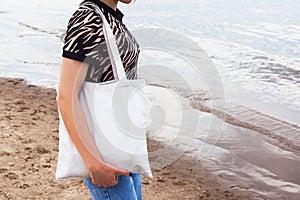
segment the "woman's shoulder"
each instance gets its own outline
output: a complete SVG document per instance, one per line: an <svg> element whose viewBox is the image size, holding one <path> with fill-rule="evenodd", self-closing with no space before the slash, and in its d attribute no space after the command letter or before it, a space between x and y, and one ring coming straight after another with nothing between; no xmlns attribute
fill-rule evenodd
<svg viewBox="0 0 300 200"><path fill-rule="evenodd" d="M96 13L94 9L90 6L85 4L80 4L78 8L74 12L71 17L68 23L66 33L64 37L63 56L65 57L72 58L77 60L82 61L89 55L94 48L96 46L104 40L104 35L102 25L102 20L101 16Z"/></svg>
<svg viewBox="0 0 300 200"><path fill-rule="evenodd" d="M98 6L97 8L97 4L96 6L95 3L91 1L83 1L79 6L78 10L83 11L84 11L95 14L95 15L99 15L96 10L97 10Z"/></svg>
<svg viewBox="0 0 300 200"><path fill-rule="evenodd" d="M68 28L75 27L79 28L82 26L87 26L85 25L92 26L90 25L100 28L101 26L102 21L101 17L96 11L95 5L89 2L84 2L79 5L79 6L73 13L68 23Z"/></svg>

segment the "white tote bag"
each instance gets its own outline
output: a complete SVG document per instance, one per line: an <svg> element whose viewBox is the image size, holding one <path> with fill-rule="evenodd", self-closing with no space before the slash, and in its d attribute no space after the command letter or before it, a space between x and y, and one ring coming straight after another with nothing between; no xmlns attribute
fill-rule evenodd
<svg viewBox="0 0 300 200"><path fill-rule="evenodd" d="M146 177L153 178L149 163L146 139L147 109L147 102L144 79L137 79L131 80L127 79L121 59L117 47L115 38L110 27L103 14L99 9L98 11L102 18L103 24L103 29L114 74L115 80L99 83L95 83L85 82L79 94L79 99L85 115L91 135L94 140L103 161L119 168L127 170L132 173L140 173ZM84 178L90 177L89 173L84 162L75 146L72 142L66 129L60 113L59 114L60 121L59 128L59 151L56 175L57 180L65 179Z"/></svg>

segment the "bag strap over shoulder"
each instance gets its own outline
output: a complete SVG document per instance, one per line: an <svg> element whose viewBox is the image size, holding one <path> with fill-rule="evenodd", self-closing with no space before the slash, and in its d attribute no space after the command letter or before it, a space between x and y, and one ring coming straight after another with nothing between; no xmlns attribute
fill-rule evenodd
<svg viewBox="0 0 300 200"><path fill-rule="evenodd" d="M102 22L103 30L108 51L111 62L115 80L127 79L126 72L125 72L123 64L121 60L121 56L120 56L116 41L116 39L110 26L105 16L99 7L96 5L91 1L88 2L92 2L94 5L94 10L101 16Z"/></svg>

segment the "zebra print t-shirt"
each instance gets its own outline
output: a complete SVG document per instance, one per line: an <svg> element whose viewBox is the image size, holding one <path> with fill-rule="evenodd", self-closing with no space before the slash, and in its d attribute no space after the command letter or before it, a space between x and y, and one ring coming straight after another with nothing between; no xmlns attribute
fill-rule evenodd
<svg viewBox="0 0 300 200"><path fill-rule="evenodd" d="M88 63L89 65L85 81L90 82L103 82L115 79L114 78L111 63L109 57L102 27L102 20L100 15L94 10L100 8L113 30L113 33L116 38L117 44L126 74L128 79L137 79L137 63L140 50L137 42L122 21L123 14L119 9L115 10L99 0L84 0L79 6L70 19L68 25L64 41L63 52L63 57L69 58Z"/></svg>

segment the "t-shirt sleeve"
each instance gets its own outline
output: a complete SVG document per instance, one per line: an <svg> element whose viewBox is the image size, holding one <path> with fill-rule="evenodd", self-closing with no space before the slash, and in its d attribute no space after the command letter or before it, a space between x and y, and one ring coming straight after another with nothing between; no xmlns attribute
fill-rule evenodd
<svg viewBox="0 0 300 200"><path fill-rule="evenodd" d="M91 10L87 9L78 9L72 16L68 24L66 34L64 38L63 52L62 55L64 57L77 60L83 62L89 63L88 58L92 58L93 51L97 46L100 42L100 37L102 29L102 21L101 17Z"/></svg>

